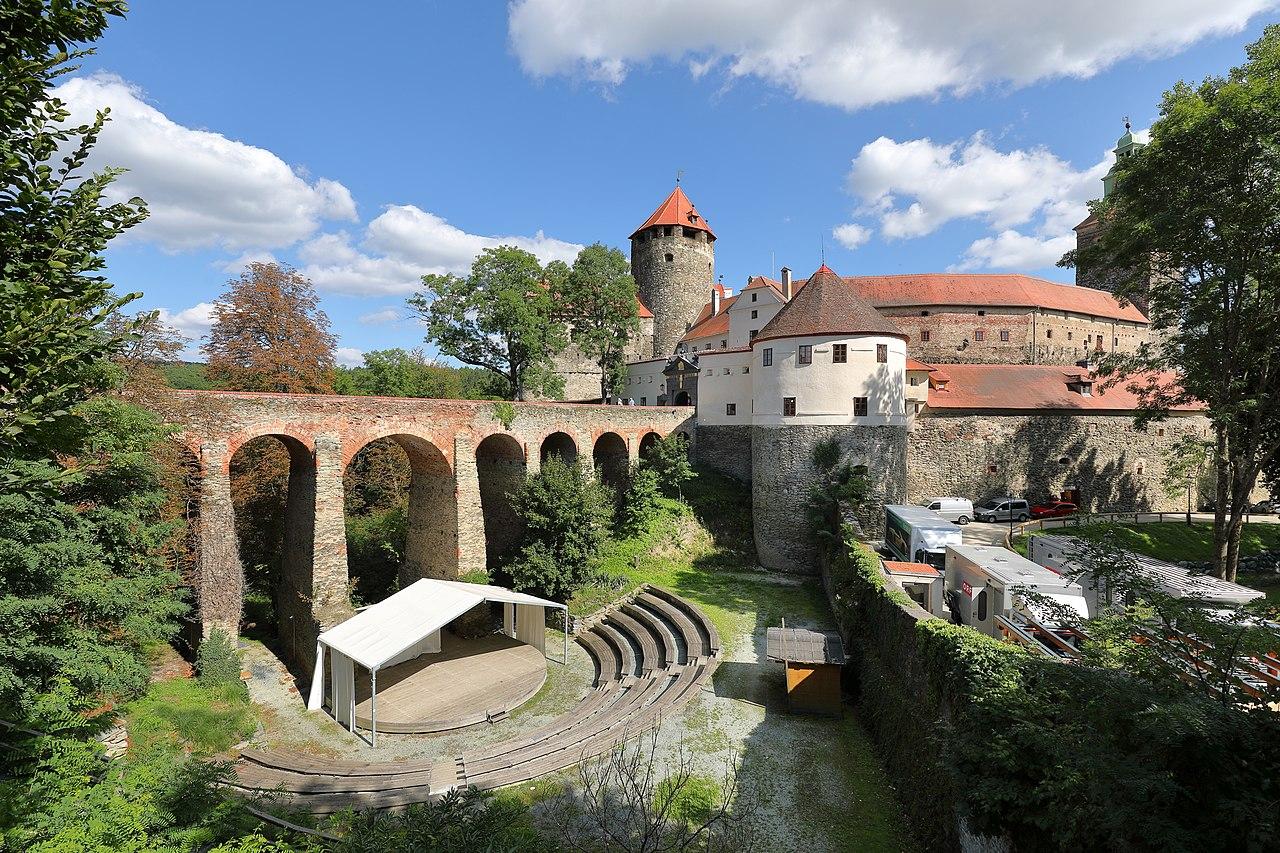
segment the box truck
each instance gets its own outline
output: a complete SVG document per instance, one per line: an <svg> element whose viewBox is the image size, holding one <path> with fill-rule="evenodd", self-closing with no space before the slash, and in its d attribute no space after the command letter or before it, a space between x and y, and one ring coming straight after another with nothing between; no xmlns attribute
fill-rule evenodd
<svg viewBox="0 0 1280 853"><path fill-rule="evenodd" d="M885 505L885 547L899 560L907 562L927 563L939 569L943 569L946 546L963 542L963 535L960 527L944 519L936 513L919 506Z"/></svg>
<svg viewBox="0 0 1280 853"><path fill-rule="evenodd" d="M1007 620L1016 612L1033 616L1037 622L1047 620L1035 602L1027 600L1023 593L1029 591L1043 596L1082 619L1089 617L1082 587L1061 575L1003 547L986 545L962 545L947 546L945 558L945 580L947 600L956 621L994 637L1001 637L997 616Z"/></svg>

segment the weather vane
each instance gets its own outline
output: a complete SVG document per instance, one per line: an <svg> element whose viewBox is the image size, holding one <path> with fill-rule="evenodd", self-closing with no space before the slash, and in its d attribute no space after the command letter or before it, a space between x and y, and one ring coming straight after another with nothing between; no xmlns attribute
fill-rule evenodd
<svg viewBox="0 0 1280 853"><path fill-rule="evenodd" d="M1124 117L1124 125L1126 130L1131 130L1130 118L1127 114Z"/></svg>
<svg viewBox="0 0 1280 853"><path fill-rule="evenodd" d="M683 169L678 169L676 176L676 184L679 185L681 181L681 178L683 173Z"/></svg>

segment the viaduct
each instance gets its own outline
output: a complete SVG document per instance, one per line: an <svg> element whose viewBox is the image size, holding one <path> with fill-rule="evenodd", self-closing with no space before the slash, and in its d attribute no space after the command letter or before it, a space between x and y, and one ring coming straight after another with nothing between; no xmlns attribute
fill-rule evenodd
<svg viewBox="0 0 1280 853"><path fill-rule="evenodd" d="M174 393L161 408L168 419L183 426L182 441L195 459L200 472L194 587L197 595L196 626L201 636L218 627L235 637L242 615L244 579L234 521L230 464L237 450L256 437L275 436L288 450L290 459L281 587L276 597L281 641L290 657L306 666L313 655L316 635L351 615L345 530L343 476L348 463L363 448L377 439L392 439L406 452L411 468L406 549L399 576L402 585L424 577L449 579L486 566L486 556L500 553L520 535L507 495L551 455L591 463L607 481L622 476L649 443L677 431L693 437L693 409L680 407L628 407L554 403L517 403L294 394L187 391Z"/></svg>

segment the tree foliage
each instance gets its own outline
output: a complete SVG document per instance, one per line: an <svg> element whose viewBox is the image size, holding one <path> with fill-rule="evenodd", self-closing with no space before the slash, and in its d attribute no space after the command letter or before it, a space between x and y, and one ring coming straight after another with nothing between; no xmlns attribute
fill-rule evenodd
<svg viewBox="0 0 1280 853"><path fill-rule="evenodd" d="M522 548L507 568L516 589L563 601L592 577L599 548L607 538L613 515L613 496L611 491L585 472L579 464L568 465L558 456L552 455L543 463L539 472L529 476L512 498L512 505L523 526Z"/></svg>
<svg viewBox="0 0 1280 853"><path fill-rule="evenodd" d="M91 52L75 46L99 39L110 17L123 15L126 5L118 0L69 0L57 3L32 1L6 5L0 13L0 216L0 452L31 446L37 426L63 416L73 405L107 384L107 378L94 367L113 351L118 341L100 328L108 316L139 294L115 295L101 271L105 264L102 253L110 240L144 219L147 213L141 198L108 204L104 196L119 169L85 175L84 167L108 115L104 108L89 125L68 126L69 110L49 93L56 78L75 69L71 62Z"/></svg>
<svg viewBox="0 0 1280 853"><path fill-rule="evenodd" d="M559 298L563 315L571 326L571 340L585 356L595 362L601 370L601 401L620 391L625 378L625 349L632 336L638 332L637 301L637 288L626 258L619 250L596 243L581 250L564 280Z"/></svg>
<svg viewBox="0 0 1280 853"><path fill-rule="evenodd" d="M528 808L516 798L468 787L451 790L436 801L412 805L399 812L376 811L340 816L337 821L342 839L332 846L334 853L372 853L389 850L417 850L435 853L515 853L532 849L547 849L527 823Z"/></svg>
<svg viewBox="0 0 1280 853"><path fill-rule="evenodd" d="M337 367L333 387L338 394L446 399L499 399L504 388L490 372L474 368L457 368L430 359L420 350L395 349L365 352L363 365L351 368Z"/></svg>
<svg viewBox="0 0 1280 853"><path fill-rule="evenodd" d="M468 276L431 274L423 277L424 291L409 298L409 304L427 324L427 339L434 342L442 354L491 372L503 382L505 399L523 400L530 394L558 395L563 389L563 380L552 372L552 358L564 349L568 341L565 323L557 317L555 295L567 271L562 263L554 262L545 269L533 254L512 246L501 246L484 250L474 261Z"/></svg>
<svg viewBox="0 0 1280 853"><path fill-rule="evenodd" d="M642 465L653 471L663 492L670 496L678 496L683 483L693 477L693 470L689 460L689 452L688 441L678 434L671 434L656 441L643 453Z"/></svg>
<svg viewBox="0 0 1280 853"><path fill-rule="evenodd" d="M1142 399L1145 418L1158 417L1174 406L1203 402L1214 434L1216 574L1235 577L1242 521L1254 482L1280 449L1280 299L1280 121L1280 26L1273 26L1247 50L1248 61L1223 77L1210 77L1197 87L1183 82L1166 92L1147 147L1117 163L1115 192L1091 206L1102 226L1099 240L1063 262L1077 262L1084 272L1106 270L1123 298L1146 300L1155 336L1136 353L1105 359L1101 372L1129 378L1129 385Z"/></svg>
<svg viewBox="0 0 1280 853"><path fill-rule="evenodd" d="M238 278L230 280L227 291L213 304L214 324L202 349L208 360L207 379L217 387L230 390L305 393L333 393L333 382L335 337L329 332L329 320L310 281L285 264L253 262Z"/></svg>
<svg viewBox="0 0 1280 853"><path fill-rule="evenodd" d="M632 467L629 473L627 487L622 496L618 517L622 532L628 535L637 535L647 530L659 514L661 491L658 474L650 467L641 465Z"/></svg>

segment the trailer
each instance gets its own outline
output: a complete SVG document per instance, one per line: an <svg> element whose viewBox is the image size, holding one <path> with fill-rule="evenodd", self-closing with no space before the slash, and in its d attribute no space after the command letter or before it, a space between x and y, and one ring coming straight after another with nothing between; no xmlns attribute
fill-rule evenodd
<svg viewBox="0 0 1280 853"><path fill-rule="evenodd" d="M1039 630L1052 630L1071 621L1082 621L1088 614L1081 586L1052 571L998 545L948 545L945 554L945 580L947 600L955 621L997 638L1008 636L1010 631L1028 621L1035 622L1035 629L1025 633L1035 634ZM1061 619L1055 611L1064 608L1070 616L1070 620Z"/></svg>
<svg viewBox="0 0 1280 853"><path fill-rule="evenodd" d="M938 569L943 569L946 548L950 545L960 545L964 539L961 528L925 507L905 505L885 505L885 546L897 560L905 562L926 563Z"/></svg>
<svg viewBox="0 0 1280 853"><path fill-rule="evenodd" d="M1139 570L1158 583L1165 593L1176 598L1192 600L1206 607L1233 610L1266 594L1258 590L1210 576L1193 574L1182 566L1142 555L1130 553L1130 557ZM1080 562L1082 541L1075 537L1051 535L1032 536L1028 543L1028 554L1034 562L1065 575L1077 578L1083 590L1090 617L1096 617L1109 599L1105 579L1096 577Z"/></svg>

